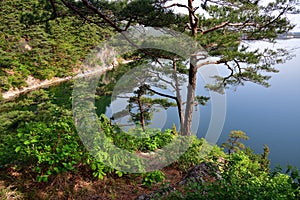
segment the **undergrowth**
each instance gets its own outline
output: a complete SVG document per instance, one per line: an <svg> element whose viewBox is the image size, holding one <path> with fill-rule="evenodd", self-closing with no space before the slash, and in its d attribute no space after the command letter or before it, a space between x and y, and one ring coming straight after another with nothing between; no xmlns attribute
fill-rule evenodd
<svg viewBox="0 0 300 200"><path fill-rule="evenodd" d="M61 104L66 99L58 99L52 91L51 96L48 90L40 90L28 94L26 98L22 98L12 102L8 102L0 105L0 142L0 170L9 169L15 172L35 178L35 182L45 182L67 172L78 174L86 173L95 178L102 179L107 176L114 176L121 177L129 174L108 166L93 157L86 149L77 133L70 109L71 103ZM254 154L252 150L241 145L241 140L246 136L239 131L234 131L230 138L224 146L231 151L226 154L223 148L209 145L205 140L192 137L192 141L187 151L169 166L178 169L184 173L192 167L202 162L214 163L219 167L222 179L201 184L191 184L185 187L182 193L172 193L169 199L250 199L299 199L299 183L300 177L297 169L291 167L285 172L279 169L271 173L268 158L269 149L265 146L263 155ZM109 119L100 114L99 122L106 137L116 146L131 152L152 152L162 148L180 136L175 129L162 131L154 129L143 130L139 129L132 132L125 132L117 126L111 124ZM165 174L158 170L137 175L141 177L141 183L145 188L164 181ZM16 192L10 187L0 189L1 196ZM138 161L135 167L143 168ZM135 137L136 134L143 137Z"/></svg>

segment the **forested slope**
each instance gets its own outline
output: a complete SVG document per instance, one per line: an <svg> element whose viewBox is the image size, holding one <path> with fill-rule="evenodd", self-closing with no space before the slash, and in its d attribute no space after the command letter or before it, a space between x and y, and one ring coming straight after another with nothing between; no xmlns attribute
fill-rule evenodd
<svg viewBox="0 0 300 200"><path fill-rule="evenodd" d="M0 91L3 92L15 87L26 86L26 80L29 75L42 80L54 77L63 77L71 75L79 66L91 49L98 45L102 41L111 34L109 28L102 28L93 24L89 24L75 16L67 15L62 18L58 18L54 20L48 20L47 18L52 8L44 8L42 3L40 5L38 0L25 1L19 0L0 1L0 3L0 72Z"/></svg>

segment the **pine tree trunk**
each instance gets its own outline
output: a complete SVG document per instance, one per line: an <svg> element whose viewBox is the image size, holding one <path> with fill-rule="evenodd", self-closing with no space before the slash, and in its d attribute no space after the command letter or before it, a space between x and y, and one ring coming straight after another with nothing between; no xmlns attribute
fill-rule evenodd
<svg viewBox="0 0 300 200"><path fill-rule="evenodd" d="M198 23L198 18L194 15L194 11L193 2L195 0L188 0L189 16L189 22L191 27L190 27L192 32L192 36L195 37L197 35Z"/></svg>
<svg viewBox="0 0 300 200"><path fill-rule="evenodd" d="M193 112L194 102L195 95L196 81L197 70L196 65L196 56L191 56L189 74L189 82L188 87L187 98L185 114L184 128L182 134L185 135L191 135L192 116Z"/></svg>
<svg viewBox="0 0 300 200"><path fill-rule="evenodd" d="M173 60L173 75L175 82L175 86L176 94L177 100L176 98L177 107L179 115L180 123L180 131L178 132L182 132L184 125L184 118L183 105L182 96L181 96L179 83L177 75L177 67L176 62L177 61Z"/></svg>
<svg viewBox="0 0 300 200"><path fill-rule="evenodd" d="M194 103L195 93L196 84L197 68L196 66L197 62L197 57L193 54L190 59L189 78L189 82L188 87L186 107L185 114L184 126L183 129L182 134L190 136L191 134L192 119ZM199 20L194 14L193 0L188 0L189 14L189 19L192 37L196 37L198 28L198 20Z"/></svg>
<svg viewBox="0 0 300 200"><path fill-rule="evenodd" d="M140 95L137 99L138 104L140 112L140 122L143 130L145 131L145 123L144 112L142 104L140 97Z"/></svg>

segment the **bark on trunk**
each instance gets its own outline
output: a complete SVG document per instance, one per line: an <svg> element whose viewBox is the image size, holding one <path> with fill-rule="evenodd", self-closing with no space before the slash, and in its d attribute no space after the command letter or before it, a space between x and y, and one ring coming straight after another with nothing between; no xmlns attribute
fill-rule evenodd
<svg viewBox="0 0 300 200"><path fill-rule="evenodd" d="M173 75L175 82L176 97L177 97L176 101L179 115L180 123L180 131L178 132L182 132L183 131L184 123L184 117L183 104L182 97L180 91L180 87L177 75L177 67L176 62L177 61L173 60Z"/></svg>
<svg viewBox="0 0 300 200"><path fill-rule="evenodd" d="M192 116L193 112L194 102L195 95L196 81L197 70L196 63L196 56L191 56L189 74L189 82L188 87L187 98L185 114L184 128L182 134L185 135L191 135Z"/></svg>
<svg viewBox="0 0 300 200"><path fill-rule="evenodd" d="M197 33L198 21L199 20L195 15L195 10L193 6L193 1L195 0L188 0L189 14L189 18L192 34L193 37L195 37Z"/></svg>
<svg viewBox="0 0 300 200"><path fill-rule="evenodd" d="M182 133L184 135L191 135L192 117L194 104L195 92L196 85L197 67L196 68L197 61L197 57L193 54L190 59L189 78L189 82L187 96L184 125ZM195 0L188 0L189 14L189 19L192 37L196 37L198 28L198 23L199 19L198 18L195 14L195 10L193 6L193 1Z"/></svg>
<svg viewBox="0 0 300 200"><path fill-rule="evenodd" d="M139 95L137 99L137 100L140 112L140 122L143 130L145 131L145 123L144 112L142 104L140 97Z"/></svg>

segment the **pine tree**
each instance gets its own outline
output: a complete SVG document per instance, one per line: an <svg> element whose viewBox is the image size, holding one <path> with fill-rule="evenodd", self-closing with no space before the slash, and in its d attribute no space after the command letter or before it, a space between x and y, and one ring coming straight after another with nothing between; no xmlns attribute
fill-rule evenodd
<svg viewBox="0 0 300 200"><path fill-rule="evenodd" d="M250 81L268 87L270 77L266 73L278 71L271 66L277 63L281 63L290 58L288 50L282 49L258 49L252 50L248 46L243 44L243 40L264 41L274 42L279 34L286 33L294 27L286 17L286 14L292 14L297 13L294 1L280 0L263 5L261 0L240 1L236 0L222 0L218 1L212 0L187 0L186 4L182 3L173 3L168 0L144 0L122 1L108 1L102 0L98 1L90 0L51 0L49 1L40 1L39 6L44 10L43 14L37 15L33 14L33 19L40 19L40 21L48 23L54 20L62 20L67 16L71 15L85 23L96 25L122 34L134 25L138 25L168 28L174 30L179 31L191 36L200 45L204 48L208 56L212 56L218 59L211 61L203 62L195 55L190 57L189 75L188 80L189 84L185 112L185 116L181 117L183 126L182 134L187 135L191 134L191 129L192 114L195 101L196 77L197 70L201 67L210 64L215 64L225 67L228 71L228 76L221 77L216 75L216 84L206 86L207 88L218 91L221 91L231 85L236 86L244 84L245 81ZM166 58L165 52L150 51L146 53L148 59ZM174 12L174 7L179 7L186 10L188 14L179 14ZM145 51L141 51L140 59L145 59ZM169 56L169 60L174 60L174 56ZM84 34L81 38L88 37ZM65 27L70 27L67 23Z"/></svg>
<svg viewBox="0 0 300 200"><path fill-rule="evenodd" d="M229 133L229 138L224 144L223 142L222 146L228 149L228 153L230 154L238 151L245 148L244 144L239 140L248 140L248 136L246 136L246 133L242 131L238 130L234 130Z"/></svg>

